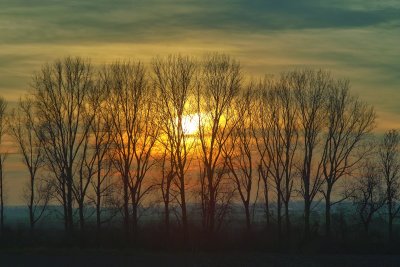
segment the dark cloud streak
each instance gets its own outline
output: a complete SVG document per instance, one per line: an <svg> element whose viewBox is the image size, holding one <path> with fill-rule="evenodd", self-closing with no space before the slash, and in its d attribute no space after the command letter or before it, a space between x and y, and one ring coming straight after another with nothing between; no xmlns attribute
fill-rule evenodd
<svg viewBox="0 0 400 267"><path fill-rule="evenodd" d="M4 43L22 43L30 42L34 43L49 42L56 43L77 42L139 42L143 41L173 39L207 31L223 31L227 33L249 32L260 33L288 30L321 29L328 28L348 28L372 26L398 21L399 8L389 8L362 10L347 8L345 4L341 6L323 6L316 0L308 0L304 1L292 0L279 1L275 0L236 0L232 1L224 0L215 1L211 0L196 1L192 0L187 1L179 0L168 1L162 0L137 0L133 1L123 0L114 1L98 0L94 1L16 0L0 0L0 24L3 36L0 41Z"/></svg>

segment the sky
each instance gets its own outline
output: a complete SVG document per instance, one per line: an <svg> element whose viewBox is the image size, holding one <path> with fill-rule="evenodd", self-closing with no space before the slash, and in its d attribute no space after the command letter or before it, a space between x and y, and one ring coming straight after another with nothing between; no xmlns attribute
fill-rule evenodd
<svg viewBox="0 0 400 267"><path fill-rule="evenodd" d="M200 56L210 52L221 52L226 53L241 61L245 74L251 77L261 77L265 75L275 75L287 70L304 67L329 69L335 77L349 79L354 93L375 107L378 118L377 132L400 127L400 1L396 0L301 0L128 0L68 0L0 0L0 94L12 104L28 90L32 74L47 62L66 56L80 56L91 59L94 64L110 63L118 59L138 59L148 63L153 57L177 53ZM5 185L10 189L22 179L15 154L9 161L8 175L14 178ZM21 196L9 192L8 198L11 203L20 203Z"/></svg>

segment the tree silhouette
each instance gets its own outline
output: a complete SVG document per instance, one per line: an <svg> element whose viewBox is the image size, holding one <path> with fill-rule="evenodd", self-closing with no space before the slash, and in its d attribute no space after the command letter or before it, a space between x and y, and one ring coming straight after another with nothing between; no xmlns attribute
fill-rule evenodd
<svg viewBox="0 0 400 267"><path fill-rule="evenodd" d="M382 177L379 171L377 164L370 162L367 160L364 164L360 177L355 181L354 186L353 201L356 207L357 212L364 228L366 234L370 233L369 232L369 227L373 217L376 213L385 203L386 199L384 190L382 184Z"/></svg>
<svg viewBox="0 0 400 267"><path fill-rule="evenodd" d="M251 226L251 208L250 204L254 178L255 161L253 157L253 151L255 147L255 140L252 132L254 115L254 94L253 90L250 86L240 94L239 98L235 102L234 107L237 113L235 120L237 120L235 129L231 133L229 140L226 141L224 149L224 156L229 170L229 174L236 185L236 190L239 194L240 199L243 204L245 212L246 224L247 229L250 230Z"/></svg>
<svg viewBox="0 0 400 267"><path fill-rule="evenodd" d="M0 230L3 231L4 227L4 163L7 156L7 153L4 151L0 151ZM6 131L5 127L6 125L6 114L7 104L6 100L2 97L0 97L0 145L2 144L4 135L5 135Z"/></svg>
<svg viewBox="0 0 400 267"><path fill-rule="evenodd" d="M374 126L375 115L374 110L358 99L350 95L348 81L331 81L330 87L327 93L327 127L326 134L323 140L322 165L323 163L323 177L325 181L323 193L325 200L326 235L330 237L331 229L331 207L335 204L347 198L347 194L345 194L345 198L332 202L331 198L333 187L342 177L350 175L356 169L358 164L370 151L369 147L365 145L368 135L372 130Z"/></svg>
<svg viewBox="0 0 400 267"><path fill-rule="evenodd" d="M398 201L400 196L399 187L400 161L399 156L400 136L397 130L392 129L386 132L379 146L378 150L379 164L386 188L386 197L388 213L387 212L388 220L388 235L390 240L393 241L393 222L397 216L400 210L400 205L398 205Z"/></svg>
<svg viewBox="0 0 400 267"><path fill-rule="evenodd" d="M323 71L317 71L305 70L303 71L296 71L291 74L292 83L295 89L295 97L297 101L298 110L300 124L299 129L299 141L302 149L301 162L299 168L301 175L301 184L300 193L304 200L304 233L306 237L310 237L310 219L311 205L319 191L323 182L322 175L322 160L316 158L316 150L317 146L320 142L326 115L325 103L326 99L326 93L329 87L330 82L330 78L329 74Z"/></svg>
<svg viewBox="0 0 400 267"><path fill-rule="evenodd" d="M256 82L243 73L239 62L225 54L213 53L199 59L180 55L153 58L148 65L139 61L119 61L92 67L89 61L78 57L67 57L45 65L33 77L31 94L19 102L6 120L7 101L0 97L0 221L4 230L4 169L6 134L10 134L16 143L30 177L26 192L30 228L38 232L36 224L50 206L63 215L64 227L72 244L77 236L72 232L78 225L82 241L90 241L87 237L94 233L97 246L103 241L116 245L113 234L122 231L127 245L156 244L160 238L161 244L190 246L217 245L208 241L228 242L245 237L253 246L284 240L289 248L301 240L310 245L316 241L311 233L318 235L319 210L312 211L322 200L325 208L325 234L332 242L339 239L331 233L351 221L343 210L357 214L366 233L370 228L379 210L386 204L389 240L393 241L395 234L394 223L399 213L399 172L398 147L400 139L397 129L388 131L377 146L371 142L375 125L375 113L372 107L351 93L349 81L337 79L328 71L300 69L266 77ZM254 220L261 190L264 196L266 215L261 222ZM154 227L155 214L162 214L163 227ZM303 217L296 216L298 202L304 202ZM339 203L343 204L339 215L332 207ZM138 220L144 215L149 215L142 226ZM237 217L237 203L244 212ZM244 219L246 224L236 224L239 217ZM304 235L296 230L304 226ZM161 203L160 207L152 207L154 202ZM174 222L180 231L174 232Z"/></svg>
<svg viewBox="0 0 400 267"><path fill-rule="evenodd" d="M171 165L169 171L163 179L163 185L166 181L166 190L163 194L166 215L166 224L169 225L169 212L168 207L171 187L171 182L175 183L180 196L178 201L181 209L181 219L184 237L186 240L188 232L187 205L187 192L186 194L187 180L186 174L191 162L190 154L195 144L189 133L185 132L184 120L192 120L194 111L188 107L192 104L194 93L194 88L196 84L196 65L194 61L187 57L177 56L170 56L164 60L159 58L153 61L154 83L158 93L159 99L159 110L161 130L160 142L167 152L164 155L163 167L165 168L165 158L167 155Z"/></svg>
<svg viewBox="0 0 400 267"><path fill-rule="evenodd" d="M34 117L35 112L33 99L27 98L25 99L20 99L17 108L13 110L9 117L8 126L11 134L14 138L19 146L19 150L23 157L23 162L29 173L29 182L27 187L26 198L29 211L29 223L32 230L33 230L35 225L41 218L49 203L52 192L51 184L43 178L43 168L45 164L45 157L43 145L37 134L40 132L38 123L38 119Z"/></svg>
<svg viewBox="0 0 400 267"><path fill-rule="evenodd" d="M290 229L289 212L289 204L293 189L293 178L294 158L298 144L297 115L297 107L294 98L293 90L290 84L290 75L283 74L278 80L263 80L258 85L260 94L258 104L257 128L253 131L257 141L257 147L260 157L261 167L264 179L264 184L268 183L267 176L276 192L277 210L278 236L282 235L282 202L285 206L286 227L288 234Z"/></svg>
<svg viewBox="0 0 400 267"><path fill-rule="evenodd" d="M157 125L154 124L156 111L156 107L152 99L154 92L149 84L145 68L141 62L117 62L104 69L103 75L105 84L108 88L110 94L105 108L110 116L110 122L113 130L112 135L113 147L115 151L114 166L120 175L123 185L123 209L125 233L128 239L131 232L136 236L138 224L138 212L142 199L153 187L145 179L149 170L154 166L154 162L151 157L152 152L157 139L159 130Z"/></svg>
<svg viewBox="0 0 400 267"><path fill-rule="evenodd" d="M44 66L41 71L35 75L33 82L33 88L34 100L40 125L39 139L44 145L47 165L55 179L56 190L56 194L64 209L64 214L65 230L72 231L74 224L73 216L74 188L74 180L77 176L79 166L78 162L84 152L85 142L90 125L86 120L87 106L88 98L93 87L92 70L89 62L79 57L74 58L68 57L64 59L55 61L55 63Z"/></svg>
<svg viewBox="0 0 400 267"><path fill-rule="evenodd" d="M232 192L227 186L223 179L228 170L226 162L223 158L223 149L235 126L235 113L232 105L240 90L242 77L239 64L228 56L221 54L214 54L207 57L202 63L202 67L200 77L200 82L196 94L197 113L202 115L198 117L199 132L198 136L200 144L200 155L199 155L203 170L200 176L202 202L203 224L205 228L210 234L214 233L216 227L220 226L227 210L226 204L231 200Z"/></svg>

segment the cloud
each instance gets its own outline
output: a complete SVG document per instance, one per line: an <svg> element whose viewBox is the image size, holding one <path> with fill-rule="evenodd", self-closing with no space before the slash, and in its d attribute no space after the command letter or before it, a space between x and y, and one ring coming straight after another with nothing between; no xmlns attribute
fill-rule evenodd
<svg viewBox="0 0 400 267"><path fill-rule="evenodd" d="M267 33L271 31L340 28L363 27L398 22L399 7L387 6L376 8L372 7L360 9L354 8L356 1L337 2L333 5L321 5L321 1L313 0L300 1L296 0L218 0L189 1L177 0L168 1L162 0L136 0L132 1L124 0L113 1L99 0L95 1L15 0L0 0L0 27L2 31L2 43L24 43L29 42L50 43L93 42L139 42L181 38L188 35L205 31L223 31L227 33L247 32L258 33Z"/></svg>
<svg viewBox="0 0 400 267"><path fill-rule="evenodd" d="M118 0L114 1L100 0L95 1L27 0L0 0L0 45L0 91L10 100L14 100L27 89L31 74L45 62L67 55L78 55L92 58L95 63L108 62L114 58L133 57L149 61L152 56L179 52L199 55L211 51L224 51L240 59L247 72L253 75L278 72L292 67L307 66L330 69L339 76L349 78L356 92L385 112L400 113L398 91L400 87L400 66L398 62L400 35L398 15L400 4L395 1L336 0L323 2L316 0L221 0L217 1L207 0L200 1L190 0Z"/></svg>

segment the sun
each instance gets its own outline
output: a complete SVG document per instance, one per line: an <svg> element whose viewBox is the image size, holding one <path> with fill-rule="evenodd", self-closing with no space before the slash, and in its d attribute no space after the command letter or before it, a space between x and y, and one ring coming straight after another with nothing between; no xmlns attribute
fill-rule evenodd
<svg viewBox="0 0 400 267"><path fill-rule="evenodd" d="M195 113L196 114L187 115L183 116L182 121L182 126L183 130L186 135L192 135L197 133L199 128L199 114Z"/></svg>

